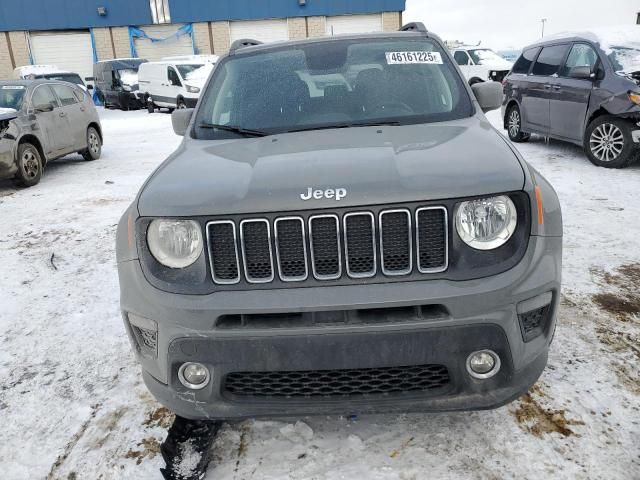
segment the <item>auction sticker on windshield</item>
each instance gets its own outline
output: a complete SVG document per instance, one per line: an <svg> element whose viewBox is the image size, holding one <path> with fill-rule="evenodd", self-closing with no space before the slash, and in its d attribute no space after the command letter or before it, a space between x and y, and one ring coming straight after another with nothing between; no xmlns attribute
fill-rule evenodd
<svg viewBox="0 0 640 480"><path fill-rule="evenodd" d="M441 55L439 52L423 51L405 51L401 52L385 52L387 64L441 64L443 63Z"/></svg>

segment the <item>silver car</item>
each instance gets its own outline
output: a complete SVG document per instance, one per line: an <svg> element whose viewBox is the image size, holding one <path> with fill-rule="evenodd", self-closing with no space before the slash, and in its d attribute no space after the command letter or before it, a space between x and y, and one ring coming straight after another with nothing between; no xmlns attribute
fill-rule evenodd
<svg viewBox="0 0 640 480"><path fill-rule="evenodd" d="M16 81L0 81L0 179L15 178L19 185L27 187L35 185L40 181L44 168L48 162L74 152L78 152L87 160L94 160L100 158L103 139L99 117L91 99L85 91L76 85L66 82L46 80L20 80Z"/></svg>

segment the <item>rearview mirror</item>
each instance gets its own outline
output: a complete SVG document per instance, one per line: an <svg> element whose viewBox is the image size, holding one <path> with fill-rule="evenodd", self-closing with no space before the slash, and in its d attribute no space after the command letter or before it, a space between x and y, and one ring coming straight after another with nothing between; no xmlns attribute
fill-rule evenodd
<svg viewBox="0 0 640 480"><path fill-rule="evenodd" d="M503 98L503 89L501 83L492 81L485 82L479 82L471 86L473 92L478 102L480 107L484 113L500 108Z"/></svg>
<svg viewBox="0 0 640 480"><path fill-rule="evenodd" d="M55 109L53 105L49 103L50 104L45 104L35 105L34 109L36 113L51 112Z"/></svg>
<svg viewBox="0 0 640 480"><path fill-rule="evenodd" d="M184 136L186 132L195 109L190 109L177 109L173 111L172 116L172 125L175 133L180 136Z"/></svg>
<svg viewBox="0 0 640 480"><path fill-rule="evenodd" d="M577 66L570 68L569 73L569 77L579 79L594 79L596 74L592 72L591 67L587 66Z"/></svg>

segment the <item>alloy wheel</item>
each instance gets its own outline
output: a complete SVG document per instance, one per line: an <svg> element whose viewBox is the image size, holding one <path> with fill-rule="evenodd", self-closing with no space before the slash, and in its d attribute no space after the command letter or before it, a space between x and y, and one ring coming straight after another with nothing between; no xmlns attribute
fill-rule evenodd
<svg viewBox="0 0 640 480"><path fill-rule="evenodd" d="M610 162L618 158L624 148L624 137L621 129L615 125L610 123L605 123L595 128L590 137L589 142L592 154L601 162Z"/></svg>
<svg viewBox="0 0 640 480"><path fill-rule="evenodd" d="M508 126L509 134L513 137L517 137L520 131L520 115L518 109L513 109L509 116L508 122Z"/></svg>
<svg viewBox="0 0 640 480"><path fill-rule="evenodd" d="M23 162L23 166L26 176L31 179L35 178L38 174L40 168L38 159L34 153L30 150L26 150L23 154L22 160Z"/></svg>

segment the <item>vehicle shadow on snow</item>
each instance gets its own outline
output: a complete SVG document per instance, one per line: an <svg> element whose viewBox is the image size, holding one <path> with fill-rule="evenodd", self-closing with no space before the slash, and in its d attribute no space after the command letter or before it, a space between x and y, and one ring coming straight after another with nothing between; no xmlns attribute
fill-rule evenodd
<svg viewBox="0 0 640 480"><path fill-rule="evenodd" d="M615 170L627 172L632 171L640 171L640 151L635 162L623 169L608 169L594 165L589 160L582 147L578 145L554 139L547 139L544 137L533 133L527 142L514 144L517 148L523 152L527 152L527 146L530 146L542 149L536 151L537 156L544 158L548 161L569 162L578 167L582 166L589 168L615 171ZM507 136L506 130L502 134Z"/></svg>

